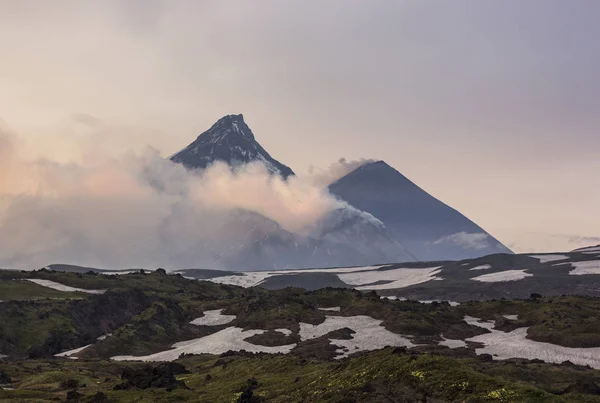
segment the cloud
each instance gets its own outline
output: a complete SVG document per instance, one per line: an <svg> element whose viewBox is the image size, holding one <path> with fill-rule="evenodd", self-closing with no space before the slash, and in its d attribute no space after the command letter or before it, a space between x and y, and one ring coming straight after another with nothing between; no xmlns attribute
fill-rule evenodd
<svg viewBox="0 0 600 403"><path fill-rule="evenodd" d="M435 241L434 244L450 244L460 246L466 248L466 249L481 250L489 247L488 239L490 238L488 234L482 233L472 233L460 232L454 234L443 237Z"/></svg>
<svg viewBox="0 0 600 403"><path fill-rule="evenodd" d="M580 236L571 236L569 239L569 243L579 245L585 244L590 245L600 244L600 237Z"/></svg>
<svg viewBox="0 0 600 403"><path fill-rule="evenodd" d="M53 262L64 262L102 267L187 267L212 263L217 255L230 246L226 243L232 239L244 239L245 233L232 233L240 230L238 217L245 211L264 216L260 230L268 232L282 229L305 236L328 213L345 205L311 182L302 178L291 178L287 181L269 175L265 167L258 163L246 165L233 171L225 164L218 163L201 172L192 172L164 158L149 146L145 150L116 155L102 149L92 158L74 157L69 163L46 159L28 160L19 156L26 146L16 135L0 130L0 264L11 267L38 268ZM245 231L256 231L254 222L250 221ZM102 134L94 131L86 140ZM104 125L92 120L94 128Z"/></svg>
<svg viewBox="0 0 600 403"><path fill-rule="evenodd" d="M361 159L348 161L346 158L342 157L337 162L330 165L328 169L323 169L312 166L309 167L309 176L312 183L317 186L325 187L329 185L353 171L366 164L377 161L373 159Z"/></svg>

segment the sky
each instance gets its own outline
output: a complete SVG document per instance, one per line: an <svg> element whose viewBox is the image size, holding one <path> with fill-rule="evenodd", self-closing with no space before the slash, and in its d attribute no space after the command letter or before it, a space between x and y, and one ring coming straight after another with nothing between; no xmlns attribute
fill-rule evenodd
<svg viewBox="0 0 600 403"><path fill-rule="evenodd" d="M438 1L341 0L173 1L152 0L87 2L64 0L49 2L0 0L0 127L19 137L21 159L53 161L64 165L86 163L100 155L120 155L152 147L165 157L186 146L224 114L242 113L261 144L275 157L302 175L312 167L326 167L343 157L349 161L365 158L383 159L424 189L469 217L515 251L565 251L600 242L600 78L600 23L600 2L589 0L570 2L556 0Z"/></svg>

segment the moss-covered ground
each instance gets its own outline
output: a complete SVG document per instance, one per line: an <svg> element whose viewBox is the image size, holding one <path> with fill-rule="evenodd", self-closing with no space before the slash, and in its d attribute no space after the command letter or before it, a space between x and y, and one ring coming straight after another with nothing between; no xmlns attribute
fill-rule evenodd
<svg viewBox="0 0 600 403"><path fill-rule="evenodd" d="M557 365L522 360L492 361L490 356L476 357L472 346L455 350L437 346L442 336L463 339L486 331L463 322L464 315L495 321L497 329L507 330L528 326L528 338L572 347L600 347L600 298L572 296L464 303L456 307L446 303L425 304L414 301L393 301L382 299L376 294L347 289L326 288L314 291L292 288L278 290L250 289L191 280L162 271L111 276L88 273L61 273L43 270L35 272L0 272L0 337L0 354L10 356L0 360L0 380L12 379L3 387L15 390L0 390L0 401L28 402L51 400L168 402L173 401L222 402L413 402L417 401L522 402L600 402L600 371L568 364ZM129 368L147 370L147 364L111 362L108 358L115 355L144 355L167 349L175 342L204 336L228 326L270 330L286 328L293 332L288 336L272 331L251 339L255 344L274 345L300 343L290 355L257 355L230 353L219 356L185 356L178 361L190 373L162 374L157 386L142 388L126 384L121 375ZM346 316L367 315L377 319L390 331L411 336L420 347L410 350L391 348L353 355L349 359L333 360L335 348L330 345L327 337L301 343L298 334L299 322L318 324L331 314ZM212 327L190 325L190 321L210 309L224 309L223 313L237 316L230 324ZM40 278L79 288L108 290L102 295L58 291L22 280ZM54 354L93 343L80 356L79 361L53 358ZM340 307L340 312L322 311L321 307ZM508 319L503 315L517 315L518 319ZM112 335L103 340L96 340L107 333ZM340 331L340 338L352 336Z"/></svg>

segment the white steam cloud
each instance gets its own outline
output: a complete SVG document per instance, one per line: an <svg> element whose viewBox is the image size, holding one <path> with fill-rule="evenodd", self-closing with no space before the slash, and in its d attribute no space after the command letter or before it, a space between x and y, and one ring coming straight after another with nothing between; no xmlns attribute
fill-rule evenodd
<svg viewBox="0 0 600 403"><path fill-rule="evenodd" d="M330 165L328 169L323 169L312 166L309 169L309 176L314 186L325 187L329 185L353 171L366 164L377 161L372 159L361 159L348 161L347 159L342 157L337 162Z"/></svg>
<svg viewBox="0 0 600 403"><path fill-rule="evenodd" d="M460 246L466 249L479 250L485 249L490 246L489 241L489 235L484 233L473 233L459 232L441 238L435 241L434 244L448 244Z"/></svg>
<svg viewBox="0 0 600 403"><path fill-rule="evenodd" d="M240 231L238 226L229 225L243 210L257 213L269 219L273 230L283 229L298 234L306 234L330 211L345 206L311 180L293 177L285 181L270 175L261 164L250 164L233 172L225 164L216 164L201 172L191 172L159 155L158 151L148 148L142 152L133 152L117 157L104 152L88 153L67 163L41 159L27 160L21 156L28 152L17 136L0 128L0 265L4 267L39 268L51 263L61 262L109 268L148 267L162 266L167 268L200 267L206 262L213 262L222 238L232 239L231 231Z"/></svg>

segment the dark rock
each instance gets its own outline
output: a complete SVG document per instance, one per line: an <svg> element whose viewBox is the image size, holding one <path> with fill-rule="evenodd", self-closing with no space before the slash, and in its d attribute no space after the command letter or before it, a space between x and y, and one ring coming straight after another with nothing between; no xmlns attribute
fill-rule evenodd
<svg viewBox="0 0 600 403"><path fill-rule="evenodd" d="M600 381L596 380L588 379L578 379L574 384L570 385L567 389L567 393L573 393L595 395L600 395Z"/></svg>
<svg viewBox="0 0 600 403"><path fill-rule="evenodd" d="M73 379L71 378L61 382L60 386L62 390L63 389L75 389L79 387L79 382L77 379Z"/></svg>
<svg viewBox="0 0 600 403"><path fill-rule="evenodd" d="M114 390L125 390L133 388L143 389L154 388L164 388L172 390L179 387L187 388L184 382L176 380L175 375L183 374L188 372L183 365L176 363L170 362L161 364L155 367L147 366L138 369L132 368L126 368L121 377L124 382L115 386Z"/></svg>
<svg viewBox="0 0 600 403"><path fill-rule="evenodd" d="M254 378L248 379L246 388L242 392L242 393L236 402L241 403L258 403L264 400L259 397L254 395L254 391L259 385L258 381Z"/></svg>
<svg viewBox="0 0 600 403"><path fill-rule="evenodd" d="M0 384L10 384L12 381L10 377L6 374L4 372L0 371Z"/></svg>
<svg viewBox="0 0 600 403"><path fill-rule="evenodd" d="M404 355L408 353L408 351L407 347L396 347L392 350L392 354L400 355Z"/></svg>
<svg viewBox="0 0 600 403"><path fill-rule="evenodd" d="M333 331L324 336L327 337L325 338L336 340L348 340L353 338L353 336L352 335L356 333L355 331L349 328L345 327L344 328Z"/></svg>
<svg viewBox="0 0 600 403"><path fill-rule="evenodd" d="M106 403L110 402L110 401L106 395L102 392L98 392L92 396L89 400L89 403Z"/></svg>
<svg viewBox="0 0 600 403"><path fill-rule="evenodd" d="M67 394L67 401L78 401L83 395L79 393L76 391L69 391Z"/></svg>

